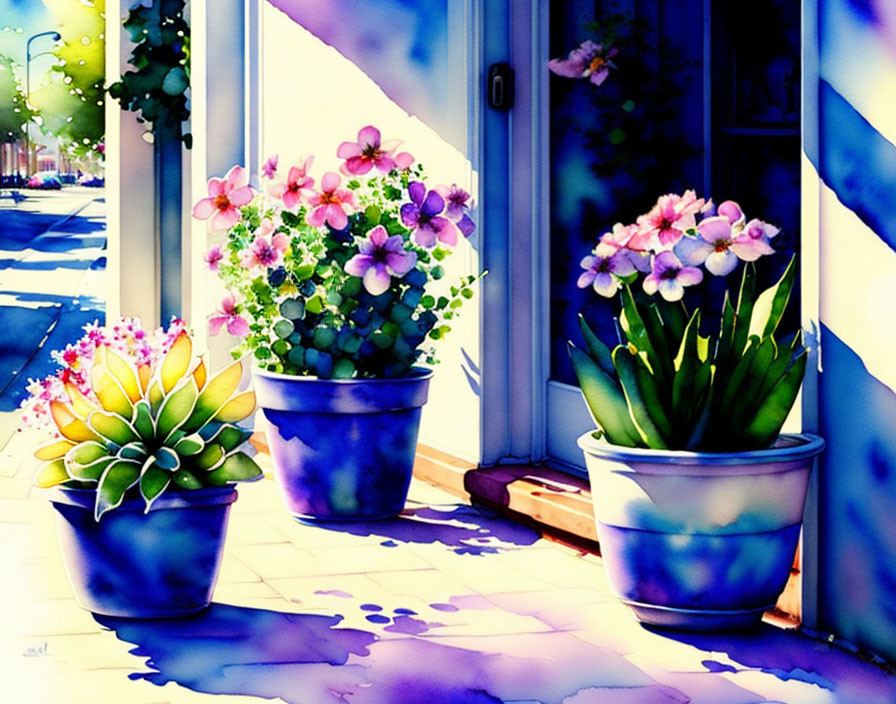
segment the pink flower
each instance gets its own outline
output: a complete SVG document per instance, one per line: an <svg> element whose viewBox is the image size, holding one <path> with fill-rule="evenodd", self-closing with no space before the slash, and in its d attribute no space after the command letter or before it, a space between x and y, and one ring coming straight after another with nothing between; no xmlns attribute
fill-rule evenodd
<svg viewBox="0 0 896 704"><path fill-rule="evenodd" d="M390 140L381 144L381 135L378 129L372 126L365 126L358 132L358 142L342 142L337 151L337 156L347 160L340 169L346 174L357 175L365 175L375 166L381 173L388 173L396 168L403 169L411 165L415 159L407 151L394 155L395 151L401 143L399 140Z"/></svg>
<svg viewBox="0 0 896 704"><path fill-rule="evenodd" d="M236 304L233 294L229 294L221 301L221 309L215 312L209 319L209 331L210 335L214 336L220 333L222 326L226 325L226 329L230 334L240 336L246 336L249 331L248 323L236 311Z"/></svg>
<svg viewBox="0 0 896 704"><path fill-rule="evenodd" d="M672 251L663 251L654 258L653 271L643 280L643 289L648 295L652 295L659 291L660 295L667 301L673 302L679 300L683 297L684 287L700 283L703 278L703 273L699 268L684 266Z"/></svg>
<svg viewBox="0 0 896 704"><path fill-rule="evenodd" d="M725 214L703 219L697 228L699 237L685 237L675 246L675 251L684 263L691 265L704 264L707 270L717 276L725 276L735 269L739 260L754 261L763 255L774 253L764 233L761 222L751 230L759 235L755 238L745 232L746 228L739 224L733 224ZM777 228L770 226L777 234Z"/></svg>
<svg viewBox="0 0 896 704"><path fill-rule="evenodd" d="M766 243L780 232L779 228L754 218L743 227L742 235L747 236L754 240L761 240Z"/></svg>
<svg viewBox="0 0 896 704"><path fill-rule="evenodd" d="M221 245L217 244L212 246L204 256L204 260L208 265L209 270L213 272L217 272L219 268L219 263L223 258L223 254Z"/></svg>
<svg viewBox="0 0 896 704"><path fill-rule="evenodd" d="M617 248L610 244L599 243L591 255L584 257L579 265L587 270L581 274L577 282L579 288L593 287L598 294L605 297L612 297L620 287L622 282L620 278L633 274L636 270L627 250Z"/></svg>
<svg viewBox="0 0 896 704"><path fill-rule="evenodd" d="M299 204L303 190L310 189L314 187L314 179L308 177L307 173L313 162L313 156L310 156L289 170L286 182L277 182L270 185L267 192L274 197L281 199L286 207L292 209Z"/></svg>
<svg viewBox="0 0 896 704"><path fill-rule="evenodd" d="M359 253L352 257L345 265L345 272L353 276L362 277L363 285L372 296L380 295L391 286L391 277L401 278L415 266L417 257L415 252L405 251L402 235L395 235L390 237L383 226L377 225L368 234L368 239L359 244Z"/></svg>
<svg viewBox="0 0 896 704"><path fill-rule="evenodd" d="M610 59L618 53L618 49L612 48L605 51L602 44L596 44L590 40L586 40L578 47L570 52L566 59L553 59L548 62L548 69L558 75L571 78L588 78L595 85L601 85L606 79L609 73L609 68L617 68Z"/></svg>
<svg viewBox="0 0 896 704"><path fill-rule="evenodd" d="M262 167L262 173L265 178L272 179L276 172L278 164L278 154L275 153L267 159Z"/></svg>
<svg viewBox="0 0 896 704"><path fill-rule="evenodd" d="M245 205L251 201L253 196L253 190L248 186L249 175L243 167L234 165L223 179L211 178L208 184L208 197L200 199L195 205L191 214L198 219L207 220L211 218L211 229L216 230L226 230L237 224L240 219L239 207Z"/></svg>
<svg viewBox="0 0 896 704"><path fill-rule="evenodd" d="M743 212L738 203L729 200L720 204L717 209L717 215L726 217L732 225L738 222L743 222L744 218Z"/></svg>
<svg viewBox="0 0 896 704"><path fill-rule="evenodd" d="M326 172L321 181L322 192L311 191L307 198L309 205L313 208L306 214L306 222L313 227L319 227L326 223L335 230L344 230L348 224L347 215L352 213L359 207L356 194L348 189L339 188L342 178L334 172Z"/></svg>
<svg viewBox="0 0 896 704"><path fill-rule="evenodd" d="M274 223L268 218L264 218L255 239L248 249L240 252L241 265L247 269L255 267L276 268L282 261L289 244L289 239L287 235L281 232L269 237L274 232Z"/></svg>
<svg viewBox="0 0 896 704"><path fill-rule="evenodd" d="M634 249L646 250L650 249L659 250L671 249L681 238L686 230L694 227L696 223L695 216L704 206L705 200L697 198L694 190L687 190L682 196L671 194L661 196L654 207L647 213L638 217L639 232L631 238L628 246Z"/></svg>

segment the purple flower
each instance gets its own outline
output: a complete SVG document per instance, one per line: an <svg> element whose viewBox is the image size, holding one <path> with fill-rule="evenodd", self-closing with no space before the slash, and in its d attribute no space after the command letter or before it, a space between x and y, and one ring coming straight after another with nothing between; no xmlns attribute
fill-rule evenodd
<svg viewBox="0 0 896 704"><path fill-rule="evenodd" d="M267 159L262 168L262 173L266 179L272 179L276 172L278 164L278 154L276 153Z"/></svg>
<svg viewBox="0 0 896 704"><path fill-rule="evenodd" d="M219 268L219 263L223 258L223 253L220 245L216 244L211 247L204 257L204 260L208 265L209 270L213 272L217 272Z"/></svg>
<svg viewBox="0 0 896 704"><path fill-rule="evenodd" d="M381 295L391 286L391 277L401 278L415 266L417 257L415 253L404 250L402 235L389 236L383 225L377 225L368 234L368 239L359 244L359 253L352 257L345 265L345 272L353 276L361 277L365 288L372 295Z"/></svg>
<svg viewBox="0 0 896 704"><path fill-rule="evenodd" d="M717 276L725 276L735 269L739 260L754 261L763 255L771 254L775 251L770 246L762 222L752 220L745 233L741 230L742 214L732 227L732 222L726 214L705 218L697 227L699 237L686 236L675 246L675 252L684 263L691 265L704 264L707 270ZM778 229L768 225L776 234Z"/></svg>
<svg viewBox="0 0 896 704"><path fill-rule="evenodd" d="M595 249L593 255L584 257L579 265L587 270L581 274L577 282L578 288L584 288L590 285L600 295L606 297L612 297L617 291L621 285L621 278L633 274L636 270L627 250L621 250L609 244L601 243Z"/></svg>
<svg viewBox="0 0 896 704"><path fill-rule="evenodd" d="M580 46L570 52L566 59L553 59L547 63L549 70L558 75L571 78L588 78L594 85L601 85L608 76L610 68L617 68L610 59L618 53L618 49L612 48L605 51L603 45L597 44L590 40L585 40Z"/></svg>
<svg viewBox="0 0 896 704"><path fill-rule="evenodd" d="M702 271L697 268L683 265L672 251L663 251L655 257L652 272L643 280L643 288L646 293L653 295L658 291L665 300L672 302L680 300L683 296L685 286L695 285L701 282L703 277Z"/></svg>
<svg viewBox="0 0 896 704"><path fill-rule="evenodd" d="M415 241L421 246L432 249L436 244L437 240L452 246L456 245L457 239L458 226L442 214L445 207L445 202L442 196L435 190L426 191L424 184L420 182L412 182L408 187L408 192L413 202L402 205L400 212L403 223L413 230Z"/></svg>
<svg viewBox="0 0 896 704"><path fill-rule="evenodd" d="M469 237L475 229L475 224L467 213L470 194L453 183L450 187L439 186L435 188L444 199L446 204L444 214L451 222L454 222L465 237Z"/></svg>

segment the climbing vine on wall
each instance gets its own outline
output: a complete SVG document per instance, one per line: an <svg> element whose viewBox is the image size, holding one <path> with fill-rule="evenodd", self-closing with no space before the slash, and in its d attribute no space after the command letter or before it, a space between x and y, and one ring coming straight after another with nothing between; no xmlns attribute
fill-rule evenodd
<svg viewBox="0 0 896 704"><path fill-rule="evenodd" d="M138 121L149 123L153 133L158 133L160 129L169 130L179 129L182 138L187 147L191 146L192 136L183 131L183 124L189 117L190 36L188 23L184 17L186 0L142 0L130 10L124 25L135 45L129 60L136 70L124 72L120 80L109 87L110 96L119 100L123 108L139 113Z"/></svg>

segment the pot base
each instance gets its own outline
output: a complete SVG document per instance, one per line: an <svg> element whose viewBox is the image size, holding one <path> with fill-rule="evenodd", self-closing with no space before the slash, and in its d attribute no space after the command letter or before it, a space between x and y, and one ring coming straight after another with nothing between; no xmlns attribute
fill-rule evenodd
<svg viewBox="0 0 896 704"><path fill-rule="evenodd" d="M771 604L758 608L746 610L701 610L667 607L622 600L632 611L636 619L643 624L654 627L673 630L692 631L713 631L740 630L757 627L761 622L763 614L775 605Z"/></svg>

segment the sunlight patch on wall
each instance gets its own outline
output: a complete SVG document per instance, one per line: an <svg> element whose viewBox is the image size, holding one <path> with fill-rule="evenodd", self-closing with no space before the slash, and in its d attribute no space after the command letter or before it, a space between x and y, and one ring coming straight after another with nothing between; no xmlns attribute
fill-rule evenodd
<svg viewBox="0 0 896 704"><path fill-rule="evenodd" d="M457 184L476 196L476 176L466 155L441 133L397 104L364 70L269 3L263 3L261 158L278 153L281 173L312 152L315 158L310 174L318 184L325 171L337 171L342 160L335 155L341 141L355 141L360 128L374 124L381 132L383 140L402 139L401 151L409 151L426 168L428 186ZM480 449L479 408L479 325L478 300L464 305L460 317L450 321L452 332L438 344L439 359L421 426L421 442L465 459L477 461ZM379 59L381 65L384 56L395 58L394 75L405 81L409 90L432 91L436 81L448 91L466 85L467 78L463 64L446 73L437 66L410 67L408 46L387 47L392 35L382 38ZM446 276L440 284L449 286L462 276L479 272L478 231L445 262ZM463 102L451 108L465 116L466 106ZM447 26L432 28L431 33L447 32ZM455 130L466 131L465 117ZM336 11L329 6L320 10L331 15ZM475 209L471 216L479 222Z"/></svg>
<svg viewBox="0 0 896 704"><path fill-rule="evenodd" d="M821 319L860 357L871 375L892 389L896 389L896 367L892 364L896 356L896 326L879 324L891 318L893 303L896 299L896 253L839 200L835 192L822 184L821 195L821 223L824 234L821 244L821 279L824 283L820 296Z"/></svg>

